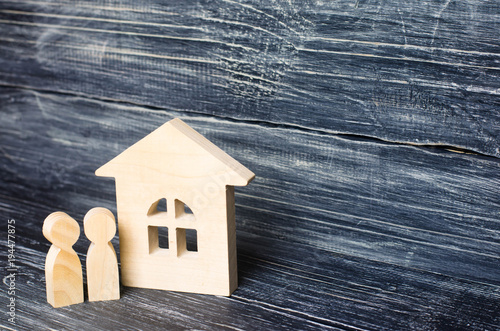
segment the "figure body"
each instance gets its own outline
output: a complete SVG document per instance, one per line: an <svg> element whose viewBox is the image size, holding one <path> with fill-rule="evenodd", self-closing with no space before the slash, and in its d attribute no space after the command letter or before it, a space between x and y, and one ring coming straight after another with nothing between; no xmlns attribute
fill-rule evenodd
<svg viewBox="0 0 500 331"><path fill-rule="evenodd" d="M83 302L83 284L82 269L79 257L72 247L79 238L80 228L77 222L64 212L54 212L45 219L43 226L43 234L52 244L46 257L45 270L47 301L55 308Z"/></svg>
<svg viewBox="0 0 500 331"><path fill-rule="evenodd" d="M89 301L115 300L120 298L119 285L119 274L116 253L110 241L114 236L116 232L115 220L113 214L107 209L98 207L90 210L86 215L84 219L84 230L88 239L92 242L87 253L87 258L86 262L87 270L87 281Z"/></svg>

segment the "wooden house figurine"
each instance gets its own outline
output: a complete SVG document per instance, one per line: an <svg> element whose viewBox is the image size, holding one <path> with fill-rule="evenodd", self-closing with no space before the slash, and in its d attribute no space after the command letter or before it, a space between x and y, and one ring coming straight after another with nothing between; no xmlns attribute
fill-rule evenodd
<svg viewBox="0 0 500 331"><path fill-rule="evenodd" d="M97 176L114 177L116 184L117 206L121 268L121 281L124 286L138 287L229 296L237 287L237 274L235 228L234 186L245 186L256 176L200 134L179 119L172 119L95 171Z"/></svg>

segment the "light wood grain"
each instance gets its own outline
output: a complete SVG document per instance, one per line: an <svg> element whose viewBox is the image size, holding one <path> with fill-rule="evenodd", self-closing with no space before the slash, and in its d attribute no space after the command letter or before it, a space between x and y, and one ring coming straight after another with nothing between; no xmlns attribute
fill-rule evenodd
<svg viewBox="0 0 500 331"><path fill-rule="evenodd" d="M120 290L119 273L116 253L111 242L116 232L116 227L114 215L107 209L100 207L96 207L87 212L84 219L84 228L85 234L91 242L86 258L86 276L89 301L93 301L116 300L120 298Z"/></svg>
<svg viewBox="0 0 500 331"><path fill-rule="evenodd" d="M229 296L237 287L236 234L234 211L234 185L245 186L255 177L253 173L179 119L173 119L158 128L96 171L97 176L115 177L120 241L122 283L126 286L141 287ZM197 232L197 251L187 250L186 234L189 229ZM168 248L159 246L158 227L168 228ZM161 198L166 198L167 211L157 211L158 203ZM192 214L186 214L185 205L192 209Z"/></svg>
<svg viewBox="0 0 500 331"><path fill-rule="evenodd" d="M52 244L47 254L45 262L45 274L47 301L55 308L66 306L83 302L83 290L82 267L78 256L72 247L78 239L80 234L80 229L78 224L75 220L65 213L61 212L54 212L49 215L43 223L43 234Z"/></svg>

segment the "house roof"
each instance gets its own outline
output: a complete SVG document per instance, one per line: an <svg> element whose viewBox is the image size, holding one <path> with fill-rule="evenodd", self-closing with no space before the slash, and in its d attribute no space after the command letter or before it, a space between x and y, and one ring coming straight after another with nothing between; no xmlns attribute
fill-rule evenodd
<svg viewBox="0 0 500 331"><path fill-rule="evenodd" d="M181 120L176 118L164 124L95 171L97 176L121 178L119 177L139 177L143 180L151 180L154 176L161 175L184 178L194 178L213 177L227 185L242 186L246 185L255 177L254 173L242 165Z"/></svg>

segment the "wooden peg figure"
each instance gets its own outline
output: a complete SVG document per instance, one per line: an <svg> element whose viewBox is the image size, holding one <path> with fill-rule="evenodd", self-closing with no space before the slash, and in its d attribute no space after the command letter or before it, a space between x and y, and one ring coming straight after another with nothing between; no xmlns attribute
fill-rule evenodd
<svg viewBox="0 0 500 331"><path fill-rule="evenodd" d="M45 269L47 300L54 308L84 302L82 268L79 257L72 247L78 239L80 234L80 228L77 222L71 217L63 212L54 212L45 219L42 230L44 237L49 240L52 244L46 257Z"/></svg>
<svg viewBox="0 0 500 331"><path fill-rule="evenodd" d="M115 300L120 298L119 283L119 274L116 253L110 241L114 236L116 232L115 218L111 212L104 208L97 207L90 210L86 215L84 219L84 233L91 242L87 255L86 267L87 271L87 281L89 301Z"/></svg>

